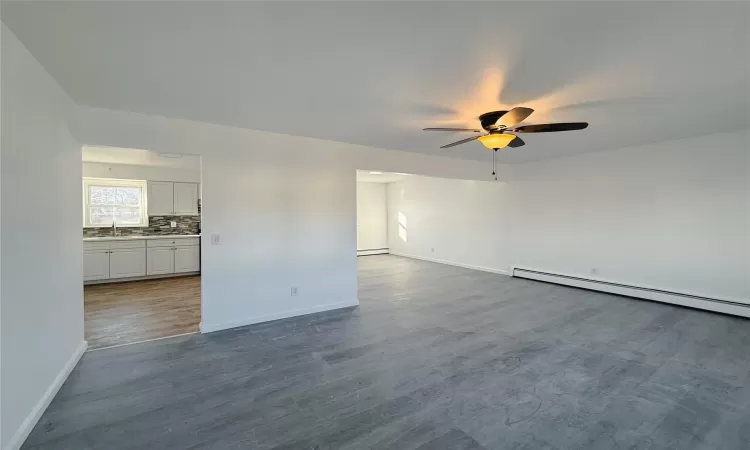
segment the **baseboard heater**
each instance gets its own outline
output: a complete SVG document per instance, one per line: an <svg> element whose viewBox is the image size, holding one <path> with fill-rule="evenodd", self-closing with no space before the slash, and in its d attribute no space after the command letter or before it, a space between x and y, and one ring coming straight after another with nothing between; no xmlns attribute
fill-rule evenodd
<svg viewBox="0 0 750 450"><path fill-rule="evenodd" d="M379 248L377 249L369 249L357 250L357 256L365 256L383 254L388 254L389 252L389 248Z"/></svg>
<svg viewBox="0 0 750 450"><path fill-rule="evenodd" d="M514 277L523 278L599 291L621 295L680 305L690 307L746 317L750 317L750 304L664 290L629 285L566 275L521 268L513 267L510 274Z"/></svg>

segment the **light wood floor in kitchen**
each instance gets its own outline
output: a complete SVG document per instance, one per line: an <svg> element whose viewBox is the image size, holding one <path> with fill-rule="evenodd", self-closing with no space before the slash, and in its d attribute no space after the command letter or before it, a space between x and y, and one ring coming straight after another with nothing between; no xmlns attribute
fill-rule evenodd
<svg viewBox="0 0 750 450"><path fill-rule="evenodd" d="M201 313L200 290L200 276L187 276L174 278L90 285L84 287L85 337L90 349L106 347L199 331Z"/></svg>

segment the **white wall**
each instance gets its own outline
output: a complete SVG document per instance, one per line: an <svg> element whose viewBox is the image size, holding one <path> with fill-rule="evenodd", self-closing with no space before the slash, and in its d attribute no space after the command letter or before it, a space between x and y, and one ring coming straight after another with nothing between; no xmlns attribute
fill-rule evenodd
<svg viewBox="0 0 750 450"><path fill-rule="evenodd" d="M78 107L75 135L82 144L145 149L163 152L201 155L203 196L202 223L202 330L207 331L349 305L357 305L356 238L356 169L417 173L468 178L487 178L487 166L477 162L372 148L342 143L173 119L84 107ZM210 245L210 234L221 234L221 245ZM298 287L298 296L289 296L292 286Z"/></svg>
<svg viewBox="0 0 750 450"><path fill-rule="evenodd" d="M506 243L507 186L504 182L456 180L413 176L407 180L388 184L388 237L390 253L432 260L503 273L507 270L510 262Z"/></svg>
<svg viewBox="0 0 750 450"><path fill-rule="evenodd" d="M0 239L1 355L2 434L0 448L14 449L19 447L83 350L83 323L81 227L81 149L69 132L67 120L72 104L69 98L22 45L8 28L2 24L2 100L1 233Z"/></svg>
<svg viewBox="0 0 750 450"><path fill-rule="evenodd" d="M484 163L436 157L187 121L75 106L8 29L2 25L2 139L0 253L2 267L0 325L2 421L0 441L4 449L18 447L83 349L82 259L80 243L81 151L78 143L203 155L203 309L204 331L357 304L355 168L487 181L489 168ZM584 276L595 266L601 278L742 301L750 299L750 245L748 131L612 151L500 169L502 183L449 180L412 180L392 186L389 197L404 195L391 205L408 217L408 240L402 252L492 269L514 265ZM29 211L43 211L45 220L26 221ZM211 246L210 234L221 234L222 245ZM70 107L74 110L70 131L66 122ZM291 286L300 288L297 297L289 296Z"/></svg>
<svg viewBox="0 0 750 450"><path fill-rule="evenodd" d="M200 183L200 169L193 169L166 167L122 164L117 164L94 162L83 162L83 177L107 178L124 179L134 179L156 181L191 182Z"/></svg>
<svg viewBox="0 0 750 450"><path fill-rule="evenodd" d="M388 248L387 221L387 183L363 182L357 181L357 207L357 250L379 250Z"/></svg>
<svg viewBox="0 0 750 450"><path fill-rule="evenodd" d="M590 278L594 267L597 272L594 277L610 281L735 301L750 303L750 130L627 148L516 166L510 179L512 264L516 266Z"/></svg>
<svg viewBox="0 0 750 450"><path fill-rule="evenodd" d="M750 130L568 157L511 167L506 183L491 183L417 177L389 186L389 243L391 252L467 265L507 271L513 266L739 302L750 303ZM398 212L407 218L408 242L403 242L398 233Z"/></svg>

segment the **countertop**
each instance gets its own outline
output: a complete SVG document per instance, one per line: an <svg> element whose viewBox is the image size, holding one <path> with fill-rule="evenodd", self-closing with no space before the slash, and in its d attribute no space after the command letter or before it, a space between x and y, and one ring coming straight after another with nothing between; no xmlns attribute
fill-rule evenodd
<svg viewBox="0 0 750 450"><path fill-rule="evenodd" d="M147 236L137 235L126 236L122 236L90 237L84 237L82 241L86 242L111 241L133 240L142 239L140 240L163 239L169 239L192 238L198 238L202 235L198 234L193 235L151 235Z"/></svg>

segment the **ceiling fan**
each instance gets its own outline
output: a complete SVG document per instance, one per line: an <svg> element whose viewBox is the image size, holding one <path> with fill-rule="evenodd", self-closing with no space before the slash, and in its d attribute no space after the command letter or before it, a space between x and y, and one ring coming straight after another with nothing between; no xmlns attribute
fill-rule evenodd
<svg viewBox="0 0 750 450"><path fill-rule="evenodd" d="M525 145L524 140L512 133L536 133L581 130L588 127L588 123L584 122L558 123L527 125L514 127L523 121L533 113L534 109L523 107L515 107L508 111L493 111L482 114L479 118L482 128L487 134L466 138L440 147L447 148L478 140L486 147L495 151L507 147L516 148ZM483 130L466 128L452 128L424 128L423 131L445 131L483 133ZM494 168L495 163L493 154L493 175L496 175Z"/></svg>
<svg viewBox="0 0 750 450"><path fill-rule="evenodd" d="M439 148L447 148L478 140L488 148L493 149L508 147L515 148L525 145L524 141L513 133L535 133L580 130L587 128L589 123L583 122L559 123L528 125L514 127L523 121L533 113L534 109L523 107L516 107L508 111L493 111L482 114L479 118L482 127L487 134L475 136L445 145ZM483 130L467 128L452 128L424 128L423 131L450 131L482 133Z"/></svg>

